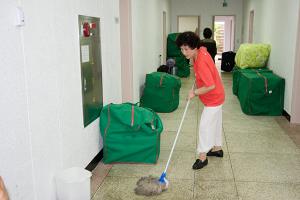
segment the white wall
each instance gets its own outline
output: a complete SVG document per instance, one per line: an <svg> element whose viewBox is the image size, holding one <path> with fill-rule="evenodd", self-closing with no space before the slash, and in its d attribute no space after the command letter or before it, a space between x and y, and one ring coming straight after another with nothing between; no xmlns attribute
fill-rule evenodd
<svg viewBox="0 0 300 200"><path fill-rule="evenodd" d="M248 26L249 14L251 10L254 10L254 26L253 43L267 43L271 44L271 52L268 66L277 74L285 78L286 83L285 90L284 109L291 115L291 105L293 89L293 80L295 64L295 59L297 31L298 22L299 4L299 0L290 0L286 1L276 0L245 0L244 6L244 40L247 41L248 37Z"/></svg>
<svg viewBox="0 0 300 200"><path fill-rule="evenodd" d="M133 98L135 102L139 101L140 97L140 89L145 81L145 75L156 70L160 63L159 55L162 55L163 47L163 40L162 35L163 31L163 11L166 11L167 15L167 23L169 28L170 21L169 14L169 0L132 0L132 29L133 51L133 84L134 98ZM171 31L168 27L167 34Z"/></svg>
<svg viewBox="0 0 300 200"><path fill-rule="evenodd" d="M235 44L235 50L239 47L242 37L243 10L243 0L227 0L228 6L223 8L222 5L223 1L201 0L171 0L171 22L172 32L177 32L177 16L182 15L196 15L200 16L200 28L199 32L201 38L203 38L202 34L205 27L209 27L212 28L213 20L213 15L232 15L236 16Z"/></svg>
<svg viewBox="0 0 300 200"><path fill-rule="evenodd" d="M101 33L104 103L115 102L121 102L120 52L119 25L115 17L119 18L118 0L72 0L36 1L32 0L22 1L11 1L5 0L0 3L0 36L1 93L1 110L0 119L1 123L0 158L0 175L3 176L12 200L17 199L27 200L54 199L54 190L53 175L61 169L73 166L85 167L102 148L99 130L99 120L95 121L87 127L83 128L80 61L79 51L78 14L101 18ZM25 27L14 27L15 8L18 3L23 8L25 16Z"/></svg>
<svg viewBox="0 0 300 200"><path fill-rule="evenodd" d="M15 26L15 18L17 1L9 0L3 0L0 4L0 67L1 71L0 76L0 92L1 90L0 104L0 174L3 178L7 187L9 193L12 200L19 199L34 199L33 175L32 170L32 161L29 126L27 97L28 98L24 65L23 48L23 39L21 35L21 29Z"/></svg>

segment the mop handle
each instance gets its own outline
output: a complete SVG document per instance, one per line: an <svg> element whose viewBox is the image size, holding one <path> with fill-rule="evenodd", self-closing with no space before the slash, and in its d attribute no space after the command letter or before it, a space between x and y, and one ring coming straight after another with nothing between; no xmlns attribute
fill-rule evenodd
<svg viewBox="0 0 300 200"><path fill-rule="evenodd" d="M186 115L187 110L190 102L190 100L189 98L185 107L184 113L183 115L178 129L177 132L172 148L167 162L167 163L164 171L165 175L168 168L173 152L178 138L179 134L180 133L183 122ZM194 89L194 85L193 83L192 90Z"/></svg>

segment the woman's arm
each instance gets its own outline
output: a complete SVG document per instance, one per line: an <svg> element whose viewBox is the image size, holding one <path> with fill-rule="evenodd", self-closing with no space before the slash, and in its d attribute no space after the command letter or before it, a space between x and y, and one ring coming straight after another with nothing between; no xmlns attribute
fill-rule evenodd
<svg viewBox="0 0 300 200"><path fill-rule="evenodd" d="M195 89L194 92L195 96L202 95L209 92L210 91L214 89L215 89L215 85L211 85L213 86L205 87L206 86L199 88Z"/></svg>
<svg viewBox="0 0 300 200"><path fill-rule="evenodd" d="M8 194L6 189L4 185L4 183L1 176L0 177L0 200L9 200Z"/></svg>
<svg viewBox="0 0 300 200"><path fill-rule="evenodd" d="M205 87L206 86L199 88L198 88L194 90L190 90L189 93L189 99L193 98L193 97L207 93L215 88L215 85L211 85L213 86Z"/></svg>

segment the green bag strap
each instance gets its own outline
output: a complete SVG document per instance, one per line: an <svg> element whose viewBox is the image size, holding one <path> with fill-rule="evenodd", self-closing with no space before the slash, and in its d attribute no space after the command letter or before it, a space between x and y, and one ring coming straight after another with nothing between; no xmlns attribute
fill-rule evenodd
<svg viewBox="0 0 300 200"><path fill-rule="evenodd" d="M141 127L141 125L135 125L134 123L135 119L134 115L135 109L135 105L132 105L132 109L131 120L131 127L135 130L139 130Z"/></svg>
<svg viewBox="0 0 300 200"><path fill-rule="evenodd" d="M123 103L126 104L131 105L131 121L130 125L131 127L137 130L140 129L140 125L136 125L136 127L134 128L134 123L135 119L134 115L135 111L135 106L140 106L138 104L140 103L138 102L134 104L135 103L126 102L128 103Z"/></svg>
<svg viewBox="0 0 300 200"><path fill-rule="evenodd" d="M162 73L160 77L160 85L159 85L161 88L161 84L162 85L165 74Z"/></svg>
<svg viewBox="0 0 300 200"><path fill-rule="evenodd" d="M110 108L111 104L109 104L107 108L107 118L108 118L106 127L104 133L104 137L106 137L108 128L109 128L110 124Z"/></svg>
<svg viewBox="0 0 300 200"><path fill-rule="evenodd" d="M256 72L258 76L262 77L264 80L265 91L265 95L269 94L268 93L268 79L264 76L257 70L253 70L255 69L252 70Z"/></svg>

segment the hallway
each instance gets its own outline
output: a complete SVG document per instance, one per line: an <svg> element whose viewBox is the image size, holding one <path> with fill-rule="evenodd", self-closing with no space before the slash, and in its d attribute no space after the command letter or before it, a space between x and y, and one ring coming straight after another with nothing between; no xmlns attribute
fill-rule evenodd
<svg viewBox="0 0 300 200"><path fill-rule="evenodd" d="M286 119L279 117L249 116L242 113L237 97L232 94L232 78L230 73L222 73L222 78L225 86L226 98L223 108L223 149L225 154L223 158L208 157L208 166L198 171L192 170L192 166L197 156L195 152L197 141L197 131L199 118L203 107L196 97L192 100L168 170L167 175L170 185L167 191L156 197L135 196L134 191L136 182L140 177L149 175L160 176L166 164L185 106L187 93L193 82L193 78L182 79L182 87L180 93L180 106L174 113L159 114L164 124L164 130L161 136L161 150L157 165L128 164L110 165L99 163L93 172L92 181L92 200L115 200L120 199L124 200L143 199L164 199L168 200L199 199L203 200L208 199L236 200L241 199L245 200L278 199L295 200L300 199L300 160L299 139L294 141L288 136L283 128ZM299 131L299 127L294 128Z"/></svg>

